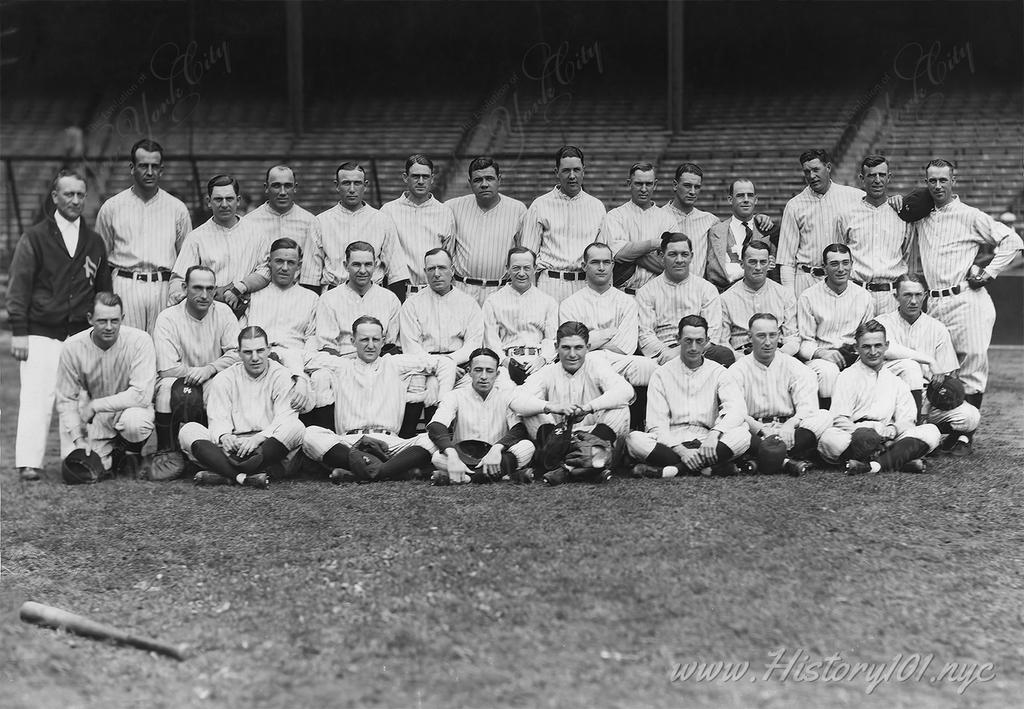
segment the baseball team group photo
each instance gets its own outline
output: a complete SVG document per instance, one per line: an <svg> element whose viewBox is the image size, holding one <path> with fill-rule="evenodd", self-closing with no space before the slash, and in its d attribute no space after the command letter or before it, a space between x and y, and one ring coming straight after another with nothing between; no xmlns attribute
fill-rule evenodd
<svg viewBox="0 0 1024 709"><path fill-rule="evenodd" d="M205 24L202 2L143 16L144 6L110 6L117 27L146 21L162 39L130 39L138 63L100 79L78 70L84 90L59 99L20 79L4 90L5 233L0 571L9 680L17 706L875 706L1004 706L1024 680L1011 638L1024 627L1012 608L1019 571L1024 248L1015 217L1024 207L1021 65L1004 59L1020 42L1020 6L992 1L993 17L1017 24L1013 42L998 50L973 38L969 3L952 3L921 38L895 21L876 37L878 58L804 65L806 88L759 87L747 76L734 91L707 83L753 55L710 51L694 29L777 25L780 47L855 4L637 3L665 20L656 54L668 80L630 86L644 59L629 54L627 35L643 23L602 3L503 4L494 12L533 39L490 44L481 36L432 60L434 76L407 90L400 81L423 22L457 38L488 16L483 5L397 4L396 54L370 71L378 86L338 98L323 26L342 19L366 25L356 51L385 23L373 4L225 3L249 14L231 31ZM77 50L44 28L35 9L4 10L22 34L10 61L30 78L50 71L30 46ZM768 661L788 650L848 672L804 674ZM917 681L877 674L910 656L935 658ZM889 12L908 19L928 3L881 3L858 23ZM100 21L100 3L67 10L86 26ZM283 56L277 66L255 52L276 36ZM461 57L489 47L484 63L467 70ZM781 51L766 65L791 69L795 58ZM475 91L447 82L463 68ZM722 667L753 669L737 684Z"/></svg>

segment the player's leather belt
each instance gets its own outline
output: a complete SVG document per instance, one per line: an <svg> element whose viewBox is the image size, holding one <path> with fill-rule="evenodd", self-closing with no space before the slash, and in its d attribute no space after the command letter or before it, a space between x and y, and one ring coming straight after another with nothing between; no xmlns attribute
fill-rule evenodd
<svg viewBox="0 0 1024 709"><path fill-rule="evenodd" d="M967 290L967 285L965 281L950 288L946 289L929 290L930 297L945 297L957 295Z"/></svg>
<svg viewBox="0 0 1024 709"><path fill-rule="evenodd" d="M110 266L114 275L135 280L150 282L157 281L169 281L172 275L171 271L165 270L160 270L152 272L137 272L115 266Z"/></svg>
<svg viewBox="0 0 1024 709"><path fill-rule="evenodd" d="M626 287L627 288L622 288L621 290L628 295L635 296L638 290L634 288L630 288Z"/></svg>
<svg viewBox="0 0 1024 709"><path fill-rule="evenodd" d="M395 435L391 430L383 428L369 427L347 430L345 435L358 434L362 434L377 433L391 435Z"/></svg>
<svg viewBox="0 0 1024 709"><path fill-rule="evenodd" d="M755 420L763 424L776 423L783 423L792 417L791 416L775 416L753 417Z"/></svg>
<svg viewBox="0 0 1024 709"><path fill-rule="evenodd" d="M423 289L427 288L427 285L415 285L411 284L407 284L407 293L416 293Z"/></svg>
<svg viewBox="0 0 1024 709"><path fill-rule="evenodd" d="M810 274L816 277L822 277L826 276L824 268L820 267L814 267L804 264L799 264L799 268L806 273Z"/></svg>
<svg viewBox="0 0 1024 709"><path fill-rule="evenodd" d="M874 282L864 283L851 278L853 282L869 291L875 292L886 291L890 291L894 289L893 283L889 282Z"/></svg>
<svg viewBox="0 0 1024 709"><path fill-rule="evenodd" d="M506 279L494 280L476 279L455 274L453 276L454 280L464 283L468 285L484 287L496 287L505 285L510 282Z"/></svg>
<svg viewBox="0 0 1024 709"><path fill-rule="evenodd" d="M450 354L455 351L430 351L429 354L434 355L446 355Z"/></svg>
<svg viewBox="0 0 1024 709"><path fill-rule="evenodd" d="M544 272L551 278L560 279L568 281L576 281L585 279L585 272L576 270L566 271L562 271L550 269L546 269Z"/></svg>
<svg viewBox="0 0 1024 709"><path fill-rule="evenodd" d="M513 346L505 349L505 354L512 356L536 355L541 354L541 347L525 346Z"/></svg>

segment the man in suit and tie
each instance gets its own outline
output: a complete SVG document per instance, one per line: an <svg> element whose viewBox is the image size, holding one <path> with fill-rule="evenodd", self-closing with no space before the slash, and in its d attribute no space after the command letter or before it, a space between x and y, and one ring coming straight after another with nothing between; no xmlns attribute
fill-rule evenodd
<svg viewBox="0 0 1024 709"><path fill-rule="evenodd" d="M743 247L752 240L764 241L771 245L769 271L775 269L775 252L780 228L764 215L754 215L758 199L754 182L748 179L738 178L731 182L729 190L729 200L732 210L732 215L711 227L708 232L707 262L704 274L704 278L723 291L743 277L742 258Z"/></svg>

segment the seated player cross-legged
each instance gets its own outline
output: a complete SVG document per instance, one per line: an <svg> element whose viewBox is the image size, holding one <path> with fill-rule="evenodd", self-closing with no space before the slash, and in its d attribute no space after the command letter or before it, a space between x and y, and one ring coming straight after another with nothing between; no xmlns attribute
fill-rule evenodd
<svg viewBox="0 0 1024 709"><path fill-rule="evenodd" d="M529 465L535 451L524 424L508 407L514 393L512 389L495 389L494 385L498 376L499 356L492 349L480 348L470 354L468 366L472 387L453 390L444 396L427 428L427 433L437 449L433 456L435 484L461 483L466 482L483 483L494 482L508 475L514 482L527 482L526 477L517 472Z"/></svg>
<svg viewBox="0 0 1024 709"><path fill-rule="evenodd" d="M241 329L238 338L239 362L220 373L210 382L207 409L209 428L193 421L183 425L177 437L181 447L188 457L203 468L193 477L196 485L218 485L235 483L260 488L267 488L270 476L267 470L272 470L302 443L304 429L292 404L292 380L289 370L271 359L267 333L262 328L251 326Z"/></svg>
<svg viewBox="0 0 1024 709"><path fill-rule="evenodd" d="M588 432L604 443L605 451L611 451L617 438L627 433L630 419L628 405L634 394L632 386L603 360L588 357L589 330L580 322L565 322L560 325L555 336L559 361L547 365L529 377L512 400L511 407L514 412L524 417L528 430L534 434L538 449L542 449L556 428L552 413L573 419L575 431ZM591 460L592 465L577 466L571 472L563 464L543 472L545 482L553 486L569 480L603 481L606 477L608 460Z"/></svg>
<svg viewBox="0 0 1024 709"><path fill-rule="evenodd" d="M745 423L746 409L743 396L735 379L728 369L703 357L708 341L708 324L702 316L688 315L680 320L677 337L680 356L661 366L652 377L648 391L647 432L633 431L626 437L626 447L631 457L642 462L634 468L634 475L646 477L673 477L683 473L733 475L739 472L733 461L749 449L751 435Z"/></svg>
<svg viewBox="0 0 1024 709"><path fill-rule="evenodd" d="M847 474L888 471L924 472L925 466L922 457L937 447L940 439L939 429L933 424L916 425L916 409L908 386L885 366L885 353L888 347L886 329L876 320L869 320L856 330L857 361L841 373L837 379L830 412L834 423L820 436L819 451L824 460L835 463L846 461Z"/></svg>

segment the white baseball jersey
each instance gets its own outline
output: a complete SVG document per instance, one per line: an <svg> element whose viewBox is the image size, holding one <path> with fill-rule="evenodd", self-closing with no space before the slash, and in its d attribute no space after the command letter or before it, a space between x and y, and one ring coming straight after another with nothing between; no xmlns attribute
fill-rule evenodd
<svg viewBox="0 0 1024 709"><path fill-rule="evenodd" d="M507 253L519 240L527 207L520 201L502 194L494 206L486 211L482 210L472 193L449 200L445 204L451 209L455 222L455 231L450 248L452 254L454 272L461 276L484 280L500 280L505 277Z"/></svg>
<svg viewBox="0 0 1024 709"><path fill-rule="evenodd" d="M292 379L288 370L274 361L269 361L267 369L258 377L254 378L246 371L242 363L238 362L216 375L210 382L206 407L209 423L210 438L217 442L224 434L245 434L258 433L281 441L286 437L278 433L284 428L293 428L298 419L298 413L291 407L290 398Z"/></svg>
<svg viewBox="0 0 1024 709"><path fill-rule="evenodd" d="M931 357L936 363L936 373L947 373L957 369L959 364L949 331L941 322L926 313L921 313L914 323L909 322L897 311L878 315L875 319L885 327L889 348L888 355L906 354L909 358L911 352L904 352L908 350Z"/></svg>
<svg viewBox="0 0 1024 709"><path fill-rule="evenodd" d="M797 302L797 322L801 340L799 356L809 361L818 348L838 349L845 344L854 344L854 332L860 324L874 318L874 299L866 290L850 282L842 293L836 293L823 281L804 290Z"/></svg>
<svg viewBox="0 0 1024 709"><path fill-rule="evenodd" d="M552 297L532 286L522 295L508 284L487 298L483 306L484 332L484 345L502 355L507 348L520 346L541 348L541 355L550 362L555 356L554 338L559 324L558 315L558 305Z"/></svg>
<svg viewBox="0 0 1024 709"><path fill-rule="evenodd" d="M595 241L605 243L606 239L600 230L606 211L601 201L582 190L574 197L570 198L557 187L536 198L525 214L521 244L537 253L537 269L551 269L561 271L580 270L584 247Z"/></svg>
<svg viewBox="0 0 1024 709"><path fill-rule="evenodd" d="M437 373L442 380L440 367L449 366L448 375L442 385L442 395L449 391L454 380L454 367L449 363L445 365L439 361L444 357L403 354L382 356L370 364L356 357L339 360L334 370L333 388L335 395L335 431L343 435L352 429L379 428L396 433L400 430L405 411L405 397L409 377L416 374L427 375Z"/></svg>
<svg viewBox="0 0 1024 709"><path fill-rule="evenodd" d="M267 333L270 345L299 350L305 349L315 333L315 312L318 301L317 295L308 289L296 284L283 288L272 282L265 288L253 294L246 314L241 321L243 326L259 326Z"/></svg>
<svg viewBox="0 0 1024 709"><path fill-rule="evenodd" d="M315 307L315 349L319 350L326 346L336 349L344 356L355 352L352 336L352 324L359 316L371 316L377 318L384 325L384 343L395 343L398 339L401 303L390 290L373 283L362 297L346 283L322 293Z"/></svg>
<svg viewBox="0 0 1024 709"><path fill-rule="evenodd" d="M265 239L268 247L277 239L290 238L300 246L302 253L302 260L299 283L314 286L320 285L324 262L324 252L319 220L312 213L296 204L284 213L280 213L271 207L269 203L265 203L244 216L243 220L251 222L255 232Z"/></svg>
<svg viewBox="0 0 1024 709"><path fill-rule="evenodd" d="M715 215L694 207L687 213L678 208L673 199L660 208L674 221L673 232L683 233L689 237L691 242L692 258L690 266L690 274L699 278L703 278L706 268L708 252L708 230L720 221Z"/></svg>
<svg viewBox="0 0 1024 709"><path fill-rule="evenodd" d="M373 277L375 283L382 284L385 274L391 283L409 279L407 263L398 242L397 228L389 216L364 203L354 212L339 204L317 215L324 254L324 263L321 282L326 285L335 285L347 282L348 273L344 266L346 247L354 241L363 241L373 246L378 262Z"/></svg>
<svg viewBox="0 0 1024 709"><path fill-rule="evenodd" d="M659 241L664 232L674 232L677 228L677 222L670 213L653 205L645 209L640 207L631 200L608 211L601 232L610 246L617 262L632 262L652 252L648 249L641 246L639 242L650 241ZM658 274L637 265L636 272L621 287L637 290Z"/></svg>
<svg viewBox="0 0 1024 709"><path fill-rule="evenodd" d="M485 400L472 386L451 391L442 397L431 423L439 423L452 429L452 442L456 443L466 440L477 440L492 444L498 443L521 418L510 410L510 401L516 394L516 389L492 389Z"/></svg>
<svg viewBox="0 0 1024 709"><path fill-rule="evenodd" d="M105 243L109 263L113 266L129 270L147 272L172 268L182 243L192 228L191 218L185 203L159 188L156 195L148 201L143 201L132 188L127 188L105 201L97 214L96 229Z"/></svg>
<svg viewBox="0 0 1024 709"><path fill-rule="evenodd" d="M726 344L734 350L742 351L750 342L749 329L749 318L756 313L770 313L778 318L781 335L781 346L787 354L795 354L799 349L799 333L797 323L797 302L792 291L771 280L767 279L758 290L753 290L742 280L735 283L720 295L722 318L719 344Z"/></svg>
<svg viewBox="0 0 1024 709"><path fill-rule="evenodd" d="M157 319L154 338L157 371L161 377L184 377L190 367L212 366L218 373L238 361L237 338L240 330L238 322L232 311L226 304L214 301L203 319L197 320L186 310L187 300L162 311Z"/></svg>
<svg viewBox="0 0 1024 709"><path fill-rule="evenodd" d="M783 212L776 260L779 265L783 285L793 288L796 266L800 264L816 267L822 266L822 252L825 247L836 240L836 226L839 215L856 207L864 196L864 192L856 188L832 182L825 194L820 195L808 186L788 201Z"/></svg>
<svg viewBox="0 0 1024 709"><path fill-rule="evenodd" d="M475 299L454 287L442 297L428 287L408 297L400 310L400 341L403 352L411 354L448 354L455 363L467 362L472 351L482 346L484 329L482 312Z"/></svg>
<svg viewBox="0 0 1024 709"><path fill-rule="evenodd" d="M384 204L380 211L392 219L396 228L399 248L407 265L410 282L414 285L421 285L427 282L424 266L424 255L428 250L439 247L448 247L455 234L455 219L450 208L431 195L423 204L417 204L410 200L406 191L402 196Z"/></svg>
<svg viewBox="0 0 1024 709"><path fill-rule="evenodd" d="M626 407L634 396L633 387L621 376L615 373L608 364L596 358L586 358L580 368L570 375L558 362L548 364L527 378L526 382L517 389L511 403L512 410L522 416L531 416L543 413L547 402L571 405L591 406L595 412ZM592 413L579 423L583 426L593 425L595 417Z"/></svg>
<svg viewBox="0 0 1024 709"><path fill-rule="evenodd" d="M580 321L591 330L612 329L616 331L612 338L600 348L627 355L633 355L637 349L639 325L639 311L636 299L613 287L601 293L588 286L578 291L561 302L559 306L559 322Z"/></svg>
<svg viewBox="0 0 1024 709"><path fill-rule="evenodd" d="M96 415L115 414L131 407L152 408L156 377L156 361L153 341L145 331L122 325L117 339L109 349L103 350L92 340L92 329L85 330L67 339L61 351L57 375L56 397L61 426L67 433L79 432L83 424L79 411L79 394L85 391Z"/></svg>
<svg viewBox="0 0 1024 709"><path fill-rule="evenodd" d="M676 343L679 321L684 317L691 314L700 315L707 321L709 342L721 342L720 330L722 325L721 303L717 289L702 278L693 275L692 270L687 279L677 283L672 281L663 274L651 280L637 292L636 299L639 309L639 344L644 354L649 357L656 357L667 347Z"/></svg>
<svg viewBox="0 0 1024 709"><path fill-rule="evenodd" d="M850 246L853 263L851 277L863 283L876 282L890 282L907 271L907 258L912 230L885 201L878 208L862 199L845 211L840 213L836 220L836 241Z"/></svg>
<svg viewBox="0 0 1024 709"><path fill-rule="evenodd" d="M908 387L896 374L884 367L876 371L858 361L838 374L833 393L830 412L834 418L834 427L852 432L858 422L870 421L878 424L876 431L887 425L894 425L899 436L916 425L917 409Z"/></svg>
<svg viewBox="0 0 1024 709"><path fill-rule="evenodd" d="M646 419L646 429L659 441L674 441L673 432L683 427L698 427L723 433L745 425L746 409L742 393L735 379L726 368L715 362L705 359L697 369L689 369L680 358L673 358L656 370L649 383Z"/></svg>
<svg viewBox="0 0 1024 709"><path fill-rule="evenodd" d="M772 360L767 366L758 361L752 354L740 358L728 369L741 389L748 414L755 419L778 417L791 420L794 426L818 412L818 387L816 375L811 369L795 358L777 351Z"/></svg>
<svg viewBox="0 0 1024 709"><path fill-rule="evenodd" d="M208 221L196 228L185 238L173 267L174 276L171 280L170 291L175 294L181 291L183 280L189 267L197 265L207 266L214 271L216 284L221 287L242 280L250 292L263 288L269 281L269 270L267 262L269 244L264 237L255 231L253 223L240 219L229 229L216 223L212 217Z"/></svg>

